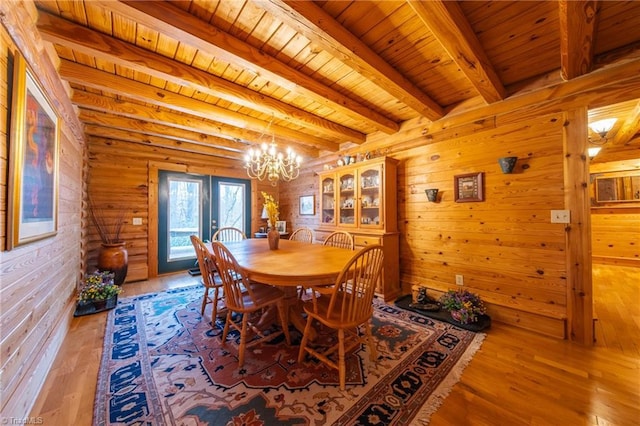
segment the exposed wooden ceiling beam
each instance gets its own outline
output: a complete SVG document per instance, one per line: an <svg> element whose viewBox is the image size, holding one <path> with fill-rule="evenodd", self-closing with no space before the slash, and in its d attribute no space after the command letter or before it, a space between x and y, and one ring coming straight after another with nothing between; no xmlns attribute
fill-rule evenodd
<svg viewBox="0 0 640 426"><path fill-rule="evenodd" d="M237 152L245 153L249 149L250 144L220 137L209 135L196 130L191 130L172 126L165 123L159 123L147 121L143 119L126 117L115 114L111 114L111 111L96 111L88 109L80 108L79 118L84 122L124 130L128 130L163 137L216 147ZM306 146L294 144L290 146L298 153L306 157L318 157L318 152L314 148L310 148Z"/></svg>
<svg viewBox="0 0 640 426"><path fill-rule="evenodd" d="M205 134L204 133L181 129L162 124L154 123L138 119L124 117L113 114L80 108L79 111L79 117L84 123L122 130L126 130L161 137L195 143L241 153L248 149L249 145L244 143Z"/></svg>
<svg viewBox="0 0 640 426"><path fill-rule="evenodd" d="M140 24L194 47L215 55L221 59L238 65L263 76L286 89L309 98L336 111L358 120L362 120L386 133L396 133L399 128L398 123L327 86L237 38L216 28L167 2L139 1L117 1L100 0L99 4L108 10L115 12L135 21Z"/></svg>
<svg viewBox="0 0 640 426"><path fill-rule="evenodd" d="M616 146L620 146L628 144L640 130L640 102L638 102L633 110L622 125L620 129L612 140L610 145Z"/></svg>
<svg viewBox="0 0 640 426"><path fill-rule="evenodd" d="M432 132L453 127L466 123L485 119L490 116L500 116L513 113L517 111L520 117L529 116L538 116L566 110L587 104L590 108L597 108L616 103L640 98L640 57L629 61L622 61L620 65L600 69L566 82L561 82L521 95L513 96L496 103L450 113L430 126Z"/></svg>
<svg viewBox="0 0 640 426"><path fill-rule="evenodd" d="M45 40L62 45L91 56L99 57L118 65L169 81L178 85L187 86L239 105L258 110L292 122L342 139L341 142L363 143L366 139L364 134L292 106L183 63L98 32L48 13L40 11L38 22L38 28Z"/></svg>
<svg viewBox="0 0 640 426"><path fill-rule="evenodd" d="M128 98L205 118L214 117L223 122L232 126L251 129L257 132L264 132L268 126L267 122L195 99L103 71L66 60L61 60L59 70L60 76L70 82L101 90ZM324 150L337 151L339 147L336 143L322 139L281 126L271 125L269 131L288 139L292 139L300 143L311 145Z"/></svg>
<svg viewBox="0 0 640 426"><path fill-rule="evenodd" d="M502 83L459 5L455 2L438 0L421 1L407 0L408 3L436 38L487 103L497 102L505 98L507 93Z"/></svg>
<svg viewBox="0 0 640 426"><path fill-rule="evenodd" d="M144 121L150 123L164 124L171 127L220 137L239 144L243 141L250 143L259 141L260 133L245 129L237 128L213 121L190 115L177 113L160 108L138 104L125 100L112 98L78 90L73 91L71 101L79 107ZM292 141L277 139L278 144L293 145L296 151L306 157L319 157L319 151L315 148L299 144Z"/></svg>
<svg viewBox="0 0 640 426"><path fill-rule="evenodd" d="M85 126L85 133L89 135L118 140L172 149L181 151L190 152L238 160L243 160L244 154L214 147L189 142L179 141L174 139L145 134L131 131L89 124Z"/></svg>
<svg viewBox="0 0 640 426"><path fill-rule="evenodd" d="M560 0L558 3L559 11L561 70L561 75L564 80L569 80L592 71L594 57L593 56L594 34L597 17L598 0Z"/></svg>
<svg viewBox="0 0 640 426"><path fill-rule="evenodd" d="M421 91L395 68L383 59L368 46L339 23L330 15L312 1L266 0L259 3L261 8L266 10L322 48L338 58L344 63L357 71L375 84L427 118L434 120L441 118L444 114L442 107L426 94Z"/></svg>

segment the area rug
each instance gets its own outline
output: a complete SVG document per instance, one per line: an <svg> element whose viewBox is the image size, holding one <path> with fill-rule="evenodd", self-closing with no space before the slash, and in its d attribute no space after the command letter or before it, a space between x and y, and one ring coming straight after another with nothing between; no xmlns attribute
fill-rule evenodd
<svg viewBox="0 0 640 426"><path fill-rule="evenodd" d="M238 369L236 348L231 342L221 346L222 320L213 327L206 311L204 318L200 315L201 287L191 287L164 292L120 299L115 309L109 311L94 410L94 425L350 425L391 425L428 424L430 416L440 405L482 343L485 336L378 301L374 303L373 331L378 357L375 363L370 362L368 345L362 345L348 354L346 391L339 391L337 371L313 361L297 362L300 334L292 328L292 345L288 347L282 338L246 351L244 368ZM320 329L319 344L332 336ZM237 339L238 335L229 335L228 340Z"/></svg>

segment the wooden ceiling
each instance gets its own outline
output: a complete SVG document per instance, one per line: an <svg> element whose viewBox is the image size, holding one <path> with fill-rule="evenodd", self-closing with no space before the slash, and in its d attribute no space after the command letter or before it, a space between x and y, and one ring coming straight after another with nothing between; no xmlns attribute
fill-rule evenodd
<svg viewBox="0 0 640 426"><path fill-rule="evenodd" d="M73 88L72 100L90 138L109 139L171 147L231 159L241 159L249 145L275 137L280 146L291 145L306 158L337 151L343 143L362 144L373 132L396 133L403 122L420 116L436 121L460 105L487 105L529 90L535 82L575 78L607 64L608 57L620 58L620 51L637 51L640 44L640 2L546 1L332 1L242 0L150 2L146 1L37 1L40 36L55 45L61 75ZM590 121L612 116L619 118L606 146L636 152L640 143L640 102L634 101L590 111Z"/></svg>

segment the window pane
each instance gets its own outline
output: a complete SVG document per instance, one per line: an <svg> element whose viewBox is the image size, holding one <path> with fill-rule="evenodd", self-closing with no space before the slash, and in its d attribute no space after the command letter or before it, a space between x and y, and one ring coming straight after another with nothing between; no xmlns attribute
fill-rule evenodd
<svg viewBox="0 0 640 426"><path fill-rule="evenodd" d="M223 183L219 183L219 204L218 209L219 227L235 227L246 232L243 228L245 207L244 205L245 193L245 185L225 182Z"/></svg>
<svg viewBox="0 0 640 426"><path fill-rule="evenodd" d="M201 183L198 181L184 180L178 180L169 178L169 224L168 228L169 234L168 261L194 257L195 253L189 236L193 234L200 236L201 232L200 226L201 220L200 200L201 188Z"/></svg>

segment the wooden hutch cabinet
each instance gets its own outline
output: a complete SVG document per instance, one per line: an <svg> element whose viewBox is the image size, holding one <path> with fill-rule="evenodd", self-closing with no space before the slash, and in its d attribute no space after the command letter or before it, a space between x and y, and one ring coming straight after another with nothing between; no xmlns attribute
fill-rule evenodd
<svg viewBox="0 0 640 426"><path fill-rule="evenodd" d="M353 235L357 250L369 244L382 244L384 249L384 264L383 279L376 289L376 293L387 301L395 300L401 293L399 274L399 235L397 226L397 160L385 157L380 157L319 172L320 210L320 224L315 233L317 241L323 241L332 232L339 230L347 231Z"/></svg>

